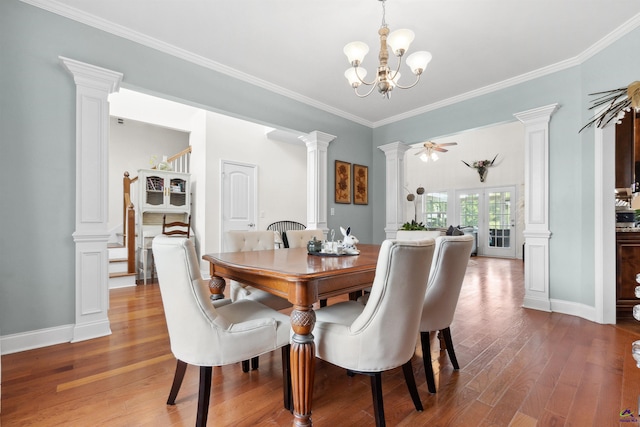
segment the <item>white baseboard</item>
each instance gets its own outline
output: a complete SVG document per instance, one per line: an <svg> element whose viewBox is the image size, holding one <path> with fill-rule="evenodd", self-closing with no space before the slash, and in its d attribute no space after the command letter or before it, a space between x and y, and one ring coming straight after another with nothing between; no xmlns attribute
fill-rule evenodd
<svg viewBox="0 0 640 427"><path fill-rule="evenodd" d="M0 337L2 355L9 354L69 342L73 339L74 324L50 328L14 334Z"/></svg>
<svg viewBox="0 0 640 427"><path fill-rule="evenodd" d="M571 302L562 300L550 299L551 307L551 311L576 316L596 323L596 311L595 307L579 303Z"/></svg>

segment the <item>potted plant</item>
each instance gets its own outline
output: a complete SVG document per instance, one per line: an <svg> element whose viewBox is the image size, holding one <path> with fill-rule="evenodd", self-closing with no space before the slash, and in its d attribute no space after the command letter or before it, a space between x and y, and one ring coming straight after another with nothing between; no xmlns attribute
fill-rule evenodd
<svg viewBox="0 0 640 427"><path fill-rule="evenodd" d="M407 222L403 224L396 234L396 238L402 240L420 240L428 238L436 238L441 234L440 231L429 231L427 227L423 223L412 220L411 222Z"/></svg>

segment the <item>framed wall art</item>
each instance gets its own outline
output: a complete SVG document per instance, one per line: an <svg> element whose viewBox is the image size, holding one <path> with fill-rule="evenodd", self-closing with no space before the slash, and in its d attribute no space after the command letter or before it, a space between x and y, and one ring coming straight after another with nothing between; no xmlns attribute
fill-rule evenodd
<svg viewBox="0 0 640 427"><path fill-rule="evenodd" d="M351 164L343 161L335 160L335 203L343 203L347 204L351 203Z"/></svg>
<svg viewBox="0 0 640 427"><path fill-rule="evenodd" d="M354 164L353 167L353 200L354 204L367 205L368 203L368 167L366 166Z"/></svg>

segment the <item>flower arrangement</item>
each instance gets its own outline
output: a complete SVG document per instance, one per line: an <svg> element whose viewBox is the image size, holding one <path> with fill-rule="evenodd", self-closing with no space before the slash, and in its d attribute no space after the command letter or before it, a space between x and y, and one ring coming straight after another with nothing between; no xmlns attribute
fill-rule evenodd
<svg viewBox="0 0 640 427"><path fill-rule="evenodd" d="M462 161L467 167L471 168L476 169L480 177L480 182L484 182L488 171L488 167L492 166L496 159L498 154L497 153L493 160L489 161L490 160L481 160L475 161L470 164L464 161Z"/></svg>

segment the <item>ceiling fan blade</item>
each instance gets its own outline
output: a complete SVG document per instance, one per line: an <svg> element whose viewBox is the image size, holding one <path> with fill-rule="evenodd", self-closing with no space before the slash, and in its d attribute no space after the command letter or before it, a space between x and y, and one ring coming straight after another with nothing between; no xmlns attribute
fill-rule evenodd
<svg viewBox="0 0 640 427"><path fill-rule="evenodd" d="M448 152L448 150L440 147L438 146L437 146L432 149L435 151L444 152Z"/></svg>
<svg viewBox="0 0 640 427"><path fill-rule="evenodd" d="M417 156L421 155L422 154L427 152L429 150L426 148L424 148L422 149L416 153L414 154Z"/></svg>
<svg viewBox="0 0 640 427"><path fill-rule="evenodd" d="M437 144L439 146L450 146L457 145L457 142L449 142L445 143Z"/></svg>

